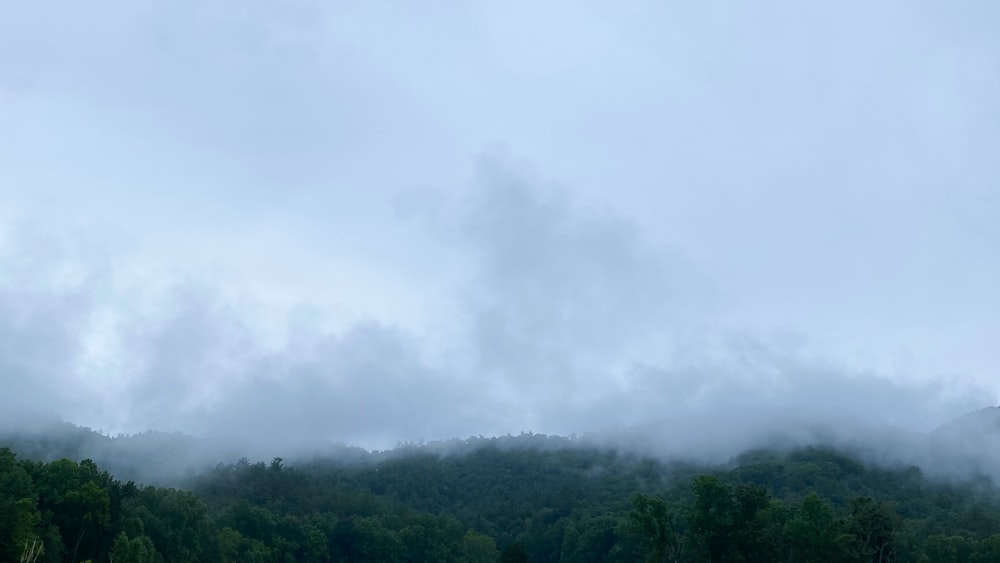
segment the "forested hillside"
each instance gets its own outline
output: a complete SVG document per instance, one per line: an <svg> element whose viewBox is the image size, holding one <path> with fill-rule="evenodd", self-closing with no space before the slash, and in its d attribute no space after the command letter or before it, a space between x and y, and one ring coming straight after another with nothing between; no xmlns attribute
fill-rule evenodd
<svg viewBox="0 0 1000 563"><path fill-rule="evenodd" d="M7 446L23 457L38 461L55 461L63 458L77 460L90 459L120 479L159 484L178 485L185 476L190 476L204 468L207 459L212 459L210 466L222 459L236 459L235 450L179 433L169 433L150 431L129 435L109 436L101 432L53 418L43 418L14 425L0 424L0 446Z"/></svg>
<svg viewBox="0 0 1000 563"><path fill-rule="evenodd" d="M282 461L222 464L186 483L186 490L143 486L118 480L90 461L38 462L20 458L7 448L0 450L0 561L17 561L34 546L38 561L184 562L189 561L713 561L869 561L1000 562L1000 505L992 485L986 480L950 484L926 479L917 468L875 468L831 449L807 448L784 452L752 451L722 467L699 467L573 445L569 440L529 435L451 443L447 448L403 447L384 453L355 452L355 460L324 458L289 466Z"/></svg>

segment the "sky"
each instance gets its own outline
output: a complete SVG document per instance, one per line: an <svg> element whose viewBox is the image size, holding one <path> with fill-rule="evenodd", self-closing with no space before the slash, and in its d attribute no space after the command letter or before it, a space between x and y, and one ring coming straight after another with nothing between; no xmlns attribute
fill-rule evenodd
<svg viewBox="0 0 1000 563"><path fill-rule="evenodd" d="M680 425L725 427L735 420L814 416L930 430L950 417L1000 401L1000 50L1000 7L992 2L683 3L679 2L323 2L110 0L96 3L42 1L0 6L0 407L14 420L36 410L110 433L152 430L289 442L339 441L374 447L409 441L530 431L563 434L639 428L652 433Z"/></svg>

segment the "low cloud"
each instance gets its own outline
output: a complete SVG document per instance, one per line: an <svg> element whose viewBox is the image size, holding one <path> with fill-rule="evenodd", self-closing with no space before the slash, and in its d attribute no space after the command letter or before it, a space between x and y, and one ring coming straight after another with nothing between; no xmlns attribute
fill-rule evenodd
<svg viewBox="0 0 1000 563"><path fill-rule="evenodd" d="M373 447L388 447L399 441L527 431L554 433L633 430L659 443L692 448L709 440L744 443L756 433L811 420L836 425L860 422L926 431L951 416L992 402L988 393L959 379L920 383L896 374L861 371L834 357L810 351L804 333L774 337L718 324L716 314L724 300L712 282L682 250L649 241L637 226L603 206L581 201L503 157L489 156L463 199L440 198L443 206L428 218L439 240L468 257L474 272L453 293L450 339L440 351L432 344L440 335L417 334L392 324L392 319L369 319L333 331L323 311L307 305L261 314L268 306L221 286L185 279L158 289L127 280L108 257L97 259L50 240L20 236L9 239L0 258L0 369L4 408L54 412L71 421L109 430L177 430L239 442L287 448L341 441Z"/></svg>

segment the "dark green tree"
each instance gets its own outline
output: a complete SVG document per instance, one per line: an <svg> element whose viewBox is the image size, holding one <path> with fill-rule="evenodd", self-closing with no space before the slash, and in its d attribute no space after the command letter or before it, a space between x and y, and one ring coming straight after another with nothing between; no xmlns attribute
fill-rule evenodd
<svg viewBox="0 0 1000 563"><path fill-rule="evenodd" d="M461 551L459 559L459 563L496 563L500 558L500 553L494 540L490 537L470 529L466 533L462 538Z"/></svg>
<svg viewBox="0 0 1000 563"><path fill-rule="evenodd" d="M24 545L28 545L40 539L36 530L42 519L37 507L37 498L33 490L31 477L17 461L15 455L8 448L1 448L0 453L0 558L7 557L11 559L22 551Z"/></svg>
<svg viewBox="0 0 1000 563"><path fill-rule="evenodd" d="M786 524L784 530L789 546L792 560L801 563L825 563L844 560L846 556L837 540L840 527L832 509L814 493L810 493L802 502L791 519Z"/></svg>
<svg viewBox="0 0 1000 563"><path fill-rule="evenodd" d="M890 563L896 560L898 516L882 503L868 497L862 497L852 500L850 508L850 513L846 526L850 548L858 560L867 563Z"/></svg>
<svg viewBox="0 0 1000 563"><path fill-rule="evenodd" d="M529 563L528 555L524 545L518 542L516 542L507 546L503 551L500 559L501 563Z"/></svg>
<svg viewBox="0 0 1000 563"><path fill-rule="evenodd" d="M114 543L110 555L109 563L154 563L156 560L156 552L151 539L143 535L130 540L125 532L121 532Z"/></svg>
<svg viewBox="0 0 1000 563"><path fill-rule="evenodd" d="M671 510L666 502L662 499L637 493L632 499L633 509L629 514L627 524L629 531L639 536L645 560L651 562L680 562L684 546L683 541L683 525L678 515Z"/></svg>

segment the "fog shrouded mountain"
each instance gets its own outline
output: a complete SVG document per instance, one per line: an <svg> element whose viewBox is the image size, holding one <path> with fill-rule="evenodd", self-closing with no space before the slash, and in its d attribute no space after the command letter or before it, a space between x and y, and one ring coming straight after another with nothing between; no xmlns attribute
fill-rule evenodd
<svg viewBox="0 0 1000 563"><path fill-rule="evenodd" d="M268 463L241 460L205 467L206 456L228 455L190 437L152 433L113 438L65 423L42 424L0 438L0 559L54 562L79 560L133 562L180 561L452 561L457 562L570 561L924 562L992 562L1000 558L1000 490L995 487L995 454L968 456L974 443L981 453L996 443L1000 409L990 407L962 417L929 434L872 432L850 438L817 428L811 446L804 432L778 437L728 459L715 462L667 457L621 447L610 447L605 436L565 438L535 434L401 445L389 451L373 452L341 446ZM114 477L137 473L179 485L179 490L144 486ZM91 455L104 461L55 459ZM965 451L948 446L962 441ZM950 465L932 465L948 458Z"/></svg>
<svg viewBox="0 0 1000 563"><path fill-rule="evenodd" d="M866 425L825 424L790 420L784 417L767 424L759 415L746 420L727 418L730 427L708 425L708 421L664 421L660 424L567 438L538 436L538 440L507 436L506 443L534 447L546 443L557 449L620 451L624 455L648 456L652 459L711 465L724 464L750 450L786 451L804 447L830 447L846 453L869 465L888 468L918 466L928 478L966 483L984 477L1000 483L1000 407L989 407L965 414L926 434L897 428ZM194 437L178 433L147 432L113 437L65 422L48 419L22 424L0 433L0 443L24 458L42 461L91 459L120 479L163 485L181 484L219 463L228 463L240 458L267 459L278 456L292 463L305 463L319 458L347 464L374 455L394 457L419 452L435 455L463 455L489 439L448 440L414 444L399 444L393 449L371 452L341 443L316 444L306 449L297 442L267 446Z"/></svg>

